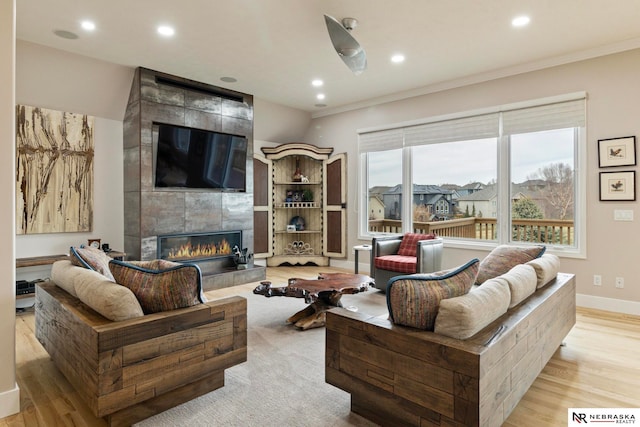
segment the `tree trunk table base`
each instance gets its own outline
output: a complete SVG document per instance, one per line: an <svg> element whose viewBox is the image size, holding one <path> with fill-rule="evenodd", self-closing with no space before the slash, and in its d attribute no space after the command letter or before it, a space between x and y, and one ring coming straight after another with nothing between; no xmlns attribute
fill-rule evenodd
<svg viewBox="0 0 640 427"><path fill-rule="evenodd" d="M268 297L279 296L302 298L310 305L288 318L287 322L293 324L298 328L303 330L325 326L326 311L336 307L342 307L340 300L343 294L353 294L366 291L374 282L372 278L365 275L346 273L320 273L317 279L306 279L292 278L288 280L288 285L281 287L273 287L271 281L262 281L252 292Z"/></svg>

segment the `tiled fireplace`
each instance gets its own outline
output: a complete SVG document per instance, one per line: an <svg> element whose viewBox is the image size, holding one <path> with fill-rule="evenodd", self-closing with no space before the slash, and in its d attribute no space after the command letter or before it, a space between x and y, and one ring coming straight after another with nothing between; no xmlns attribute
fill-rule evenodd
<svg viewBox="0 0 640 427"><path fill-rule="evenodd" d="M233 257L233 247L242 248L242 231L223 231L200 233L175 234L158 236L158 242L157 246L158 254L157 258L175 261L199 261L223 257Z"/></svg>
<svg viewBox="0 0 640 427"><path fill-rule="evenodd" d="M236 244L253 252L253 96L143 68L137 68L132 83L123 126L125 251L130 260L148 260L163 258L197 263L202 273L203 289L210 290L262 280L266 277L266 268L252 264L246 269L237 269L232 251ZM154 149L157 145L159 123L238 135L247 138L246 192L234 192L211 189L156 188L154 176Z"/></svg>

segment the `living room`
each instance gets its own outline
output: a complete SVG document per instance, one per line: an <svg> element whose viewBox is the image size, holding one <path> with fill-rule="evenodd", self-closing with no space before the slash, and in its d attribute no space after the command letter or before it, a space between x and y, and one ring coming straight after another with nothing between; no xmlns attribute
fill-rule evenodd
<svg viewBox="0 0 640 427"><path fill-rule="evenodd" d="M575 53L555 62L495 72L456 85L440 84L425 90L416 90L370 104L328 114L321 110L311 113L257 97L254 101L254 153L262 147L297 141L346 152L348 161L347 248L370 241L359 238L356 206L358 159L357 130L380 126L583 91L587 93L586 201L587 219L584 257L562 257L562 271L576 274L578 305L634 315L640 314L640 291L635 282L640 273L633 251L638 228L633 221L614 222L614 209L634 210L636 202L601 202L598 195L599 177L597 140L638 134L637 118L640 113L636 100L640 94L636 79L640 72L640 45L634 35L611 51L595 46L588 52ZM12 220L15 208L8 205L3 212L5 245L5 286L0 294L3 330L0 339L2 360L15 360L13 284L16 258L63 253L72 245L84 243L91 238L100 238L116 249L124 248L124 203L121 189L123 185L123 161L122 140L124 112L135 68L108 62L21 40L15 41L3 30L1 55L9 60L0 73L6 83L15 81L15 85L3 83L2 98L16 101L3 104L3 140L10 146L14 138L6 132L13 127L14 104L38 106L63 111L82 112L96 117L95 138L95 183L94 228L92 233L32 235L16 236ZM451 245L445 249L445 267L460 265L474 257L483 258L488 250L461 248ZM14 200L14 168L13 154L3 157L4 175L2 190L6 200ZM15 368L11 362L0 369L0 393L14 390ZM14 28L12 6L4 3L2 16L3 28ZM348 259L332 259L332 266L352 269L355 258L349 250ZM615 277L627 278L624 288L615 288ZM602 276L602 287L593 286L593 275ZM9 95L15 89L15 98Z"/></svg>

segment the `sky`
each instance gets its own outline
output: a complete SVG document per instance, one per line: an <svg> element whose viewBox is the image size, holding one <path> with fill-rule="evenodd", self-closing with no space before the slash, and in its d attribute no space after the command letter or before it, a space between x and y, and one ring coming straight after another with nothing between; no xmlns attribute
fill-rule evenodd
<svg viewBox="0 0 640 427"><path fill-rule="evenodd" d="M413 157L414 184L452 184L463 185L473 182L487 183L496 179L497 151L495 138L490 139L428 145L414 148ZM569 130L557 130L512 136L511 152L512 182L517 183L525 181L539 169L551 163L568 163L574 169L573 129ZM402 171L398 166L401 161L401 149L374 153L370 157L369 187L378 186L391 186L402 183Z"/></svg>

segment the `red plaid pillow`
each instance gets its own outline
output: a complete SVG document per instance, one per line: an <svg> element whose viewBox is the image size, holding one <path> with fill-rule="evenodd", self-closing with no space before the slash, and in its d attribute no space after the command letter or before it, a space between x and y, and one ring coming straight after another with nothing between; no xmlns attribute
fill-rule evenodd
<svg viewBox="0 0 640 427"><path fill-rule="evenodd" d="M428 240L435 239L437 236L434 234L428 234L407 233L403 236L397 255L416 257L417 242L423 240Z"/></svg>

